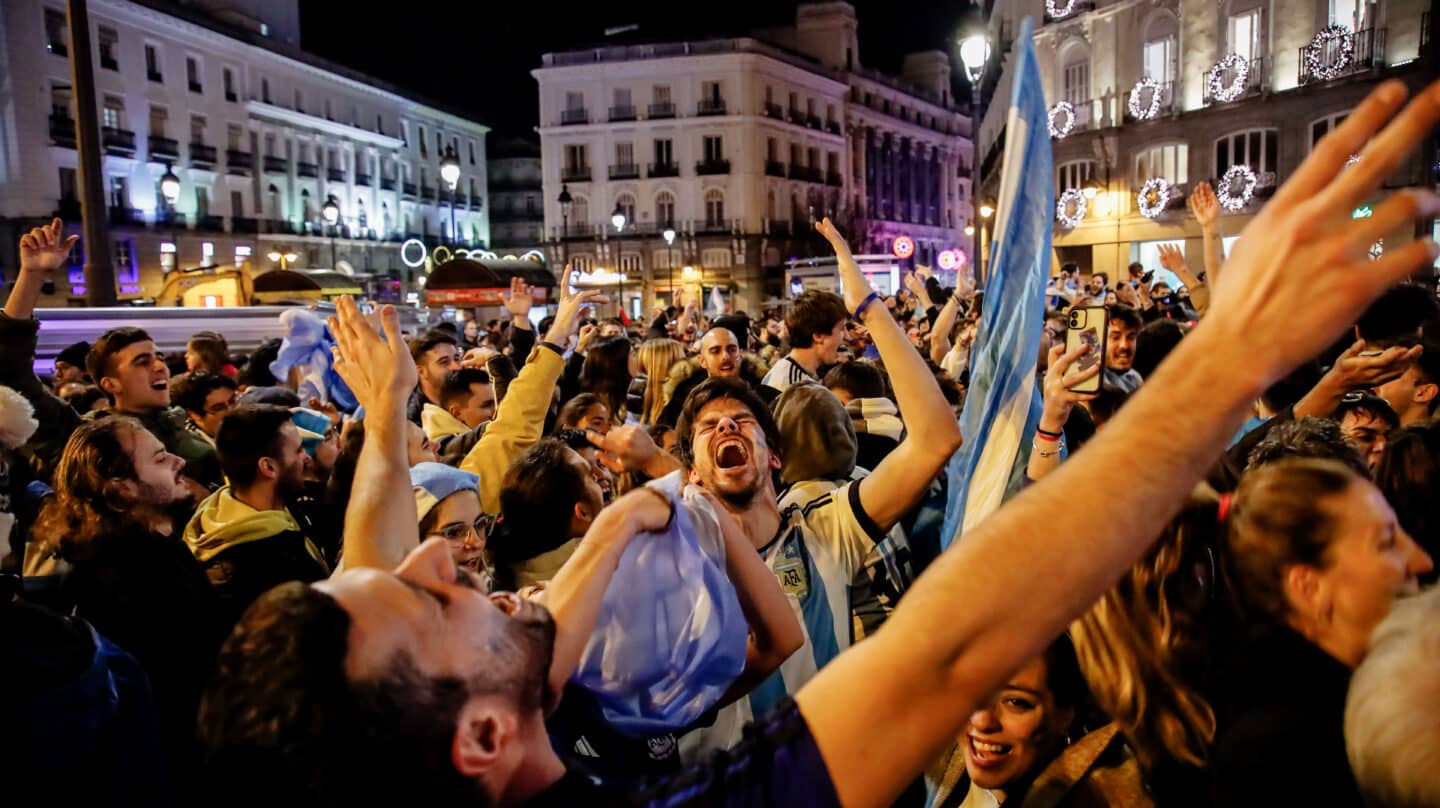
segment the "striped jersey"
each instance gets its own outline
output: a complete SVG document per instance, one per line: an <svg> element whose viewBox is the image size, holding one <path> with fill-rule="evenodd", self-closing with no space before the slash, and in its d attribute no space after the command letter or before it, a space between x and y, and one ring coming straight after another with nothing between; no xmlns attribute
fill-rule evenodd
<svg viewBox="0 0 1440 808"><path fill-rule="evenodd" d="M766 374L762 380L762 384L782 393L791 386L807 381L817 381L817 379L797 363L789 355L777 361Z"/></svg>

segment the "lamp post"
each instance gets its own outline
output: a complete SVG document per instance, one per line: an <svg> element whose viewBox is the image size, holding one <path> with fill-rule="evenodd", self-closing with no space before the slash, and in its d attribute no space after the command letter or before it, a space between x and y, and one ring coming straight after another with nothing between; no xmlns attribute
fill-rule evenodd
<svg viewBox="0 0 1440 808"><path fill-rule="evenodd" d="M617 312L623 314L624 309L623 292L624 279L623 266L623 243L618 236L623 230L627 221L626 213L618 201L611 215L611 221L617 232L616 258Z"/></svg>
<svg viewBox="0 0 1440 808"><path fill-rule="evenodd" d="M340 213L338 203L334 196L330 194L322 208L322 215L330 230L330 239L332 258L330 269L335 270L337 263L335 238Z"/></svg>
<svg viewBox="0 0 1440 808"><path fill-rule="evenodd" d="M673 242L676 236L676 232L673 227L666 227L662 235L667 244L667 261L669 288L672 301L671 306L675 305L676 298L673 280Z"/></svg>
<svg viewBox="0 0 1440 808"><path fill-rule="evenodd" d="M84 254L84 274L87 305L92 306L114 306L117 297L114 255L109 237L101 147L101 130L97 108L87 0L67 0L70 71L74 92L78 189L81 201ZM128 199L116 199L117 207L130 204Z"/></svg>
<svg viewBox="0 0 1440 808"><path fill-rule="evenodd" d="M988 247L988 237L990 233L989 221L995 213L995 204L989 200L982 200L979 205L978 212L980 217L978 250L979 254L980 273L983 280L988 269L987 257Z"/></svg>
<svg viewBox="0 0 1440 808"><path fill-rule="evenodd" d="M562 253L562 265L568 261L568 248L564 242L568 237L568 218L574 200L568 190L568 185L562 184L562 189L557 198L562 217L562 233L561 237Z"/></svg>
<svg viewBox="0 0 1440 808"><path fill-rule="evenodd" d="M271 251L267 257L273 262L278 263L281 270L286 270L299 257L295 252L289 252L281 253L277 251Z"/></svg>
<svg viewBox="0 0 1440 808"><path fill-rule="evenodd" d="M978 29L959 41L960 56L972 88L972 139L977 132L981 116L981 82L990 54L990 43L987 34L982 30ZM976 245L976 251L980 256L980 280L982 284L985 280L984 252L983 245ZM974 167L972 165L972 182L971 197L973 206L978 198L975 189ZM976 205L972 220L989 217ZM982 222L981 227L981 239L983 243L984 232Z"/></svg>
<svg viewBox="0 0 1440 808"><path fill-rule="evenodd" d="M450 202L451 224L450 233L452 246L460 241L456 232L456 217L455 208L457 187L461 171L460 163L452 145L447 145L445 153L440 162L440 175L450 191Z"/></svg>
<svg viewBox="0 0 1440 808"><path fill-rule="evenodd" d="M175 207L180 195L181 189L180 179L173 171L172 165L167 163L165 173L160 177L159 187L166 206L166 213L170 226L171 243L175 246L175 251L172 255L172 270L179 270L179 257L175 221L176 214Z"/></svg>

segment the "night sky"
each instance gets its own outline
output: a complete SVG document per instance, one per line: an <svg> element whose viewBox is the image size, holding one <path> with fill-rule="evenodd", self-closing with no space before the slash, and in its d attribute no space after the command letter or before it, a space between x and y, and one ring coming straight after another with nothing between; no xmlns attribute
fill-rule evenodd
<svg viewBox="0 0 1440 808"><path fill-rule="evenodd" d="M347 15L339 24L326 24L336 5L325 0L301 0L303 47L316 54L416 92L465 113L503 133L526 133L536 125L538 103L535 80L529 74L544 52L591 46L605 41L604 29L638 23L641 31L624 36L650 39L742 34L757 28L793 24L796 3L783 0L719 0L711 3L638 1L574 3L510 2L503 26L493 11L494 2L408 4L387 3L378 14ZM961 72L954 40L971 4L965 0L852 0L859 20L860 57L864 66L897 73L905 53L941 47L949 52L957 74ZM957 83L956 96L963 98L964 84ZM714 13L693 14L699 7Z"/></svg>

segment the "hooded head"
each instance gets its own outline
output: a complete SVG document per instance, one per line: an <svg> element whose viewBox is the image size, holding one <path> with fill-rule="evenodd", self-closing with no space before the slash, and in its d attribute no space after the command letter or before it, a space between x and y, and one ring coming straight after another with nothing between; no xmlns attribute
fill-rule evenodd
<svg viewBox="0 0 1440 808"><path fill-rule="evenodd" d="M781 482L786 485L807 480L848 478L856 467L857 439L852 421L839 399L825 387L809 382L790 386L774 403L775 419L781 435Z"/></svg>

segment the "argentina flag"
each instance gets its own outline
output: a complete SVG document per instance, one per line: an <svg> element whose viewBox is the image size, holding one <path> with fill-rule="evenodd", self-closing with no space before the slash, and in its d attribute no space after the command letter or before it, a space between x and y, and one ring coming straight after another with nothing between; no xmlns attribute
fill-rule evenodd
<svg viewBox="0 0 1440 808"><path fill-rule="evenodd" d="M1041 416L1041 399L1036 373L1043 319L1046 278L1050 264L1052 223L1055 211L1053 160L1044 94L1034 52L1031 20L1025 19L1016 38L1013 89L1008 114L995 233L992 243L982 311L971 359L971 383L961 421L963 444L948 463L949 497L941 536L943 549L998 508L1019 483L1029 459L1029 442Z"/></svg>

